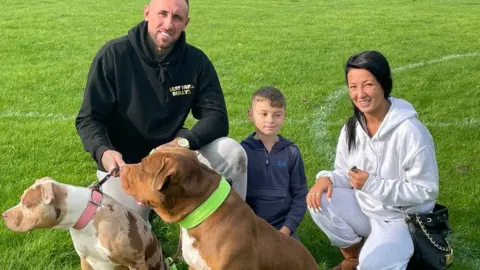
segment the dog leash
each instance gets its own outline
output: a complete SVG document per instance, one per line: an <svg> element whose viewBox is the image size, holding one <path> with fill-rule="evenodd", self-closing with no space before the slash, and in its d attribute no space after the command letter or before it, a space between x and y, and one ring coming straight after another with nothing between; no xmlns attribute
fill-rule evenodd
<svg viewBox="0 0 480 270"><path fill-rule="evenodd" d="M115 167L114 169L98 182L98 183L90 185L90 187L91 189L100 191L102 185L113 175L119 172L120 167Z"/></svg>
<svg viewBox="0 0 480 270"><path fill-rule="evenodd" d="M173 257L169 257L167 258L169 269L170 270L177 270L176 266L176 262L178 261L179 256L181 252L182 239L182 235L181 226L179 226L179 241L178 243L176 252Z"/></svg>
<svg viewBox="0 0 480 270"><path fill-rule="evenodd" d="M91 192L90 198L88 203L86 207L80 217L72 228L78 230L83 229L91 220L95 215L97 208L102 205L103 199L103 193L101 190L101 186L113 175L119 171L119 167L116 167L96 184L91 184L88 188Z"/></svg>

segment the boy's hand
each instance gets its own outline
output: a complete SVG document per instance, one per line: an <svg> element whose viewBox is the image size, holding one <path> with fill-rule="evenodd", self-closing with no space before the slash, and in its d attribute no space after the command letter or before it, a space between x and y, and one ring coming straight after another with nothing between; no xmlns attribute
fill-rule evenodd
<svg viewBox="0 0 480 270"><path fill-rule="evenodd" d="M286 235L286 236L290 236L291 235L291 231L288 227L284 226L280 229L280 232Z"/></svg>
<svg viewBox="0 0 480 270"><path fill-rule="evenodd" d="M351 169L348 174L350 178L350 182L353 188L361 190L369 177L369 173L365 171L359 169L355 167Z"/></svg>

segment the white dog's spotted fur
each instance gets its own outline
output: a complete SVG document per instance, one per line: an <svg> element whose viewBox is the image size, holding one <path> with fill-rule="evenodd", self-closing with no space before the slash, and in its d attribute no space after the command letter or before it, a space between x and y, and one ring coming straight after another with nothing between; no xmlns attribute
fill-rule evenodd
<svg viewBox="0 0 480 270"><path fill-rule="evenodd" d="M82 269L115 269L119 266L127 266L133 269L166 269L167 267L155 236L142 218L128 211L125 207L106 195L103 198L102 205L97 208L95 216L83 229L77 230L72 228L84 211L90 199L92 191L87 188L68 185L57 182L50 178L43 178L37 180L32 186L25 191L19 204L3 213L3 217L8 227L15 231L24 232L38 228L46 228L69 229L75 249L82 260Z"/></svg>

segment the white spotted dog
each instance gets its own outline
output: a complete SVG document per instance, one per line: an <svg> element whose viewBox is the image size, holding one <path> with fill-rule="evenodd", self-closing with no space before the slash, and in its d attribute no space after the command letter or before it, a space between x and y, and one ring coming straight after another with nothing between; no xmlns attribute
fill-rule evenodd
<svg viewBox="0 0 480 270"><path fill-rule="evenodd" d="M75 249L81 259L81 269L136 269L140 270L153 269L169 269L158 244L157 239L144 220L110 197L92 189L59 183L48 177L38 180L30 187L25 190L18 205L6 211L2 215L5 222L9 229L18 232L25 232L39 228L69 229Z"/></svg>

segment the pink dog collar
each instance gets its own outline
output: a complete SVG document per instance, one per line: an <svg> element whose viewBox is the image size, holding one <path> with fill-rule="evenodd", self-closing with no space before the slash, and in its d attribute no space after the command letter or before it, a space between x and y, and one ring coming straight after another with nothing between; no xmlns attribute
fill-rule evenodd
<svg viewBox="0 0 480 270"><path fill-rule="evenodd" d="M101 206L103 195L101 192L95 189L92 189L91 197L85 209L80 217L76 223L73 227L73 229L80 230L84 228L91 220L95 215L98 207Z"/></svg>

